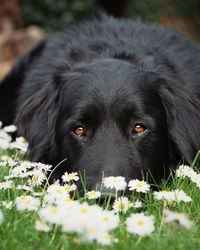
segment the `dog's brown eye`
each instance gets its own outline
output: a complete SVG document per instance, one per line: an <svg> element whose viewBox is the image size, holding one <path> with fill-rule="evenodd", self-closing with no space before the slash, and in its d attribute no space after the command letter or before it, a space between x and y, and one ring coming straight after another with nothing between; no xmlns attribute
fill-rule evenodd
<svg viewBox="0 0 200 250"><path fill-rule="evenodd" d="M142 133L146 130L145 126L141 124L137 124L134 126L133 133L134 135L138 135Z"/></svg>
<svg viewBox="0 0 200 250"><path fill-rule="evenodd" d="M87 135L86 131L83 127L79 126L81 127L78 127L74 130L73 131L74 134L79 137L83 137Z"/></svg>

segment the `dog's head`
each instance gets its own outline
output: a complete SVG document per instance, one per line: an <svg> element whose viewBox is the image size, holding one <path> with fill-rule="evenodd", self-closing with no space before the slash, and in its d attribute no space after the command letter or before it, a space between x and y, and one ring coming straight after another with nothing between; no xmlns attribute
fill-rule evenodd
<svg viewBox="0 0 200 250"><path fill-rule="evenodd" d="M140 178L142 173L150 170L154 178L161 178L169 167L177 164L181 160L191 163L200 145L200 131L198 126L200 122L200 116L198 110L200 102L176 80L151 72L141 70L130 63L115 59L100 59L92 63L80 65L72 69L63 67L52 74L51 81L26 101L19 111L17 122L19 133L26 137L30 143L29 156L31 160L56 164L65 159L67 160L56 169L53 177L58 178L66 171L85 171L89 188L95 188L96 184L101 181L102 174L106 176L125 176L128 180L132 178Z"/></svg>

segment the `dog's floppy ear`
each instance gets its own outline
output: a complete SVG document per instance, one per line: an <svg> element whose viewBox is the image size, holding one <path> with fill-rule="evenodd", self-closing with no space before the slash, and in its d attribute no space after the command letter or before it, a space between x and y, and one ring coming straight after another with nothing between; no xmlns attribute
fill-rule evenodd
<svg viewBox="0 0 200 250"><path fill-rule="evenodd" d="M60 90L60 85L61 77L56 76L52 78L52 83L47 84L27 100L24 103L18 112L16 119L16 124L18 128L18 134L24 136L28 140L29 144L29 159L33 161L39 161L52 162L54 158L56 153L55 136L55 129L60 100L59 98Z"/></svg>
<svg viewBox="0 0 200 250"><path fill-rule="evenodd" d="M194 159L197 152L200 148L200 101L194 94L184 87L184 84L177 83L176 81L171 79L167 79L164 83L160 85L159 94L162 100L166 113L168 126L169 140L175 145L180 158L178 159L184 159L187 163L191 163ZM172 147L171 149L172 155L174 150Z"/></svg>

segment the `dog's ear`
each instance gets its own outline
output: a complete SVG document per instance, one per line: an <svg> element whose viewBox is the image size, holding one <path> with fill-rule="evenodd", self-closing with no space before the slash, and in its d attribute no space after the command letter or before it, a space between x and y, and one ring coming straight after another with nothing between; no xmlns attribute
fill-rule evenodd
<svg viewBox="0 0 200 250"><path fill-rule="evenodd" d="M198 100L197 96L184 87L184 84L177 83L176 81L171 79L166 79L164 84L160 84L160 88L159 93L163 103L166 112L169 136L169 140L172 144L176 146L176 149L179 155L179 159L183 159L185 162L190 163L194 160L195 155L200 148L200 100ZM173 154L174 148L169 145L172 156Z"/></svg>
<svg viewBox="0 0 200 250"><path fill-rule="evenodd" d="M32 96L24 102L22 106L18 112L16 119L16 124L18 128L18 134L24 136L28 140L29 144L29 159L32 161L39 161L52 162L54 158L56 153L55 134L55 129L57 116L59 108L60 98L59 99L60 91L60 87L61 77L57 76L52 78L52 83L47 84Z"/></svg>

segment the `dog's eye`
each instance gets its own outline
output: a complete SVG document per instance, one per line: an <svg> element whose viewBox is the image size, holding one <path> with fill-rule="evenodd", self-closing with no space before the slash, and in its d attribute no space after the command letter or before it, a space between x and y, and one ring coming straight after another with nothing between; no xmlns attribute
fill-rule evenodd
<svg viewBox="0 0 200 250"><path fill-rule="evenodd" d="M87 136L86 130L82 127L80 126L78 127L76 127L73 131L74 134L79 137L83 137Z"/></svg>
<svg viewBox="0 0 200 250"><path fill-rule="evenodd" d="M132 130L133 135L139 135L143 133L146 129L146 127L142 124L137 124L133 127L135 128Z"/></svg>

